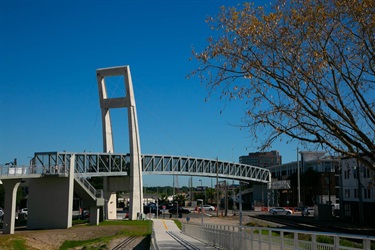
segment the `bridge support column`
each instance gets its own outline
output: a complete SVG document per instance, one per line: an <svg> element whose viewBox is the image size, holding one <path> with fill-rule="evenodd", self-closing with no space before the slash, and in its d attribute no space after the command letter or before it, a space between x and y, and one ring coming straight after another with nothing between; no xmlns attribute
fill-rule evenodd
<svg viewBox="0 0 375 250"><path fill-rule="evenodd" d="M107 213L106 215L108 220L113 220L117 218L117 206L116 208L117 201L116 203L117 196L115 192L108 191L104 190L104 196L106 209Z"/></svg>
<svg viewBox="0 0 375 250"><path fill-rule="evenodd" d="M15 224L15 220L16 200L17 190L19 186L22 181L21 179L7 179L2 181L5 189L4 210L5 211L3 223L3 234L14 234Z"/></svg>
<svg viewBox="0 0 375 250"><path fill-rule="evenodd" d="M90 225L97 225L99 224L99 220L100 216L99 217L100 209L99 207L91 206L90 209Z"/></svg>
<svg viewBox="0 0 375 250"><path fill-rule="evenodd" d="M29 184L28 213L29 213L27 225L27 229L63 229L72 227L73 193L74 195L74 167L70 167L68 177L48 176L36 179L30 179ZM70 166L74 166L75 157L72 154L70 161Z"/></svg>

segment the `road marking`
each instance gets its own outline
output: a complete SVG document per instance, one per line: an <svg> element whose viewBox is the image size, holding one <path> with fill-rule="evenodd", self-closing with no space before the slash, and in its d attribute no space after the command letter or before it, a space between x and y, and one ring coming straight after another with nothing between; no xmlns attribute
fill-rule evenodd
<svg viewBox="0 0 375 250"><path fill-rule="evenodd" d="M168 232L168 228L164 220L162 220L165 228Z"/></svg>

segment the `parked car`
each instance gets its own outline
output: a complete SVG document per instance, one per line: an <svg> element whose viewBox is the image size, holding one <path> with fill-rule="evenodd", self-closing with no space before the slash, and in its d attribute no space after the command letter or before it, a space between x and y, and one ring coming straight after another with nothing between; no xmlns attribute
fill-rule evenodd
<svg viewBox="0 0 375 250"><path fill-rule="evenodd" d="M307 216L311 215L314 216L314 208L312 207L307 207L302 211L301 215L302 213L302 216Z"/></svg>
<svg viewBox="0 0 375 250"><path fill-rule="evenodd" d="M126 218L129 218L129 208L128 207L124 207L122 212L125 214L124 216L124 220Z"/></svg>
<svg viewBox="0 0 375 250"><path fill-rule="evenodd" d="M26 214L27 216L28 212L28 208L22 208L21 210L20 208L19 214Z"/></svg>
<svg viewBox="0 0 375 250"><path fill-rule="evenodd" d="M216 208L210 205L203 205L203 210L206 211L214 211L215 209ZM202 207L198 206L198 210L199 212L201 208Z"/></svg>
<svg viewBox="0 0 375 250"><path fill-rule="evenodd" d="M181 214L186 214L190 213L190 211L182 207L178 207L178 213ZM168 213L175 214L177 213L177 206L175 206L173 207L168 210L170 212Z"/></svg>
<svg viewBox="0 0 375 250"><path fill-rule="evenodd" d="M0 222L4 221L3 220L4 215L4 211L0 208Z"/></svg>
<svg viewBox="0 0 375 250"><path fill-rule="evenodd" d="M148 213L152 213L156 215L156 214L158 210L158 214L162 214L162 210L156 208L156 206L144 206L143 209L143 213L148 214Z"/></svg>
<svg viewBox="0 0 375 250"><path fill-rule="evenodd" d="M303 206L299 206L301 207L295 207L294 210L296 212L301 212L306 208Z"/></svg>
<svg viewBox="0 0 375 250"><path fill-rule="evenodd" d="M270 214L275 215L291 215L293 213L292 210L286 209L282 207L273 207L275 208L271 208L269 211Z"/></svg>
<svg viewBox="0 0 375 250"><path fill-rule="evenodd" d="M18 213L17 219L22 220L27 220L28 214L28 208L22 208Z"/></svg>
<svg viewBox="0 0 375 250"><path fill-rule="evenodd" d="M81 219L85 220L83 219L89 219L90 217L90 211L88 210L83 210L82 214L81 215Z"/></svg>

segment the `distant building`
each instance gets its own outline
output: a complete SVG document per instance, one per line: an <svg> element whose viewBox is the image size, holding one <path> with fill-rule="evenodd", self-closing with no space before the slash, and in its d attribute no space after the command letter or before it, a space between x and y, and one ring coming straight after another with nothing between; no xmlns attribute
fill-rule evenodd
<svg viewBox="0 0 375 250"><path fill-rule="evenodd" d="M244 164L261 167L265 167L266 168L270 166L283 164L282 163L282 158L279 153L278 151L274 150L273 151L267 152L252 152L245 156L240 156L239 159L239 163Z"/></svg>
<svg viewBox="0 0 375 250"><path fill-rule="evenodd" d="M251 195L252 204L256 206L285 206L296 207L300 205L298 201L297 168L300 167L300 200L302 204L311 206L315 204L334 204L339 203L339 182L337 181L339 176L339 167L340 159L332 156L327 156L325 152L307 151L303 151L299 152L300 156L299 162L296 161L284 164L278 164L270 165L272 158L274 162L281 162L281 157L276 150L266 153L250 153L247 157L241 156L240 161L246 161L251 165L267 167L271 171L272 181L271 189L265 184L254 184L252 187L253 191ZM314 176L309 176L310 172L315 173ZM307 170L309 174L304 174Z"/></svg>
<svg viewBox="0 0 375 250"><path fill-rule="evenodd" d="M239 157L239 163L244 164L260 167L269 168L270 166L282 164L282 158L278 150L273 150L269 152L251 152L247 155ZM250 203L249 207L260 206L265 206L267 203L267 184L263 183L261 184L254 184L250 186L248 190L243 193L243 200L248 204Z"/></svg>
<svg viewBox="0 0 375 250"><path fill-rule="evenodd" d="M342 216L347 219L366 223L374 225L375 223L375 217L374 213L375 209L375 172L366 167L355 159L351 158L343 158L341 161L341 182L342 180L341 189L341 193L342 199L340 205L342 208Z"/></svg>
<svg viewBox="0 0 375 250"><path fill-rule="evenodd" d="M300 168L300 201L305 205L311 206L317 204L334 204L339 203L339 182L337 181L339 174L339 166L340 160L338 157L328 156L325 152L305 151L300 151L300 161L291 162L286 164L276 165L268 168L270 169L273 183L290 181L290 187L277 187L271 191L270 199L269 202L271 206L281 205L282 206L298 206L298 178L298 164ZM308 173L312 176L307 176L306 171L313 171Z"/></svg>

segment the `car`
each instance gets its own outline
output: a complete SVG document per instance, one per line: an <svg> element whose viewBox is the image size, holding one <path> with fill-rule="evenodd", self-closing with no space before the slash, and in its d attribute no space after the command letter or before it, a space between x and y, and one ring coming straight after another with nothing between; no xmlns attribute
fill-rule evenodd
<svg viewBox="0 0 375 250"><path fill-rule="evenodd" d="M81 218L84 219L89 219L90 217L90 211L88 210L83 210L82 215L81 213Z"/></svg>
<svg viewBox="0 0 375 250"><path fill-rule="evenodd" d="M308 216L310 215L314 216L314 208L312 207L307 207L302 211L301 215L304 216Z"/></svg>
<svg viewBox="0 0 375 250"><path fill-rule="evenodd" d="M4 212L1 208L0 211L0 222L4 221L3 220L4 214Z"/></svg>
<svg viewBox="0 0 375 250"><path fill-rule="evenodd" d="M128 207L124 207L122 210L122 213L126 214L124 215L124 219L127 218L129 218L129 208Z"/></svg>
<svg viewBox="0 0 375 250"><path fill-rule="evenodd" d="M216 208L210 205L203 205L203 210L206 211L214 211L215 209ZM199 205L198 208L199 212L201 208Z"/></svg>
<svg viewBox="0 0 375 250"><path fill-rule="evenodd" d="M20 209L18 213L18 217L17 218L21 220L27 220L28 214L28 208L23 208L21 209Z"/></svg>
<svg viewBox="0 0 375 250"><path fill-rule="evenodd" d="M24 208L20 209L20 210L18 214L24 214L28 215L28 208Z"/></svg>
<svg viewBox="0 0 375 250"><path fill-rule="evenodd" d="M294 210L296 212L302 212L303 211L305 207L303 206L298 206L300 207L295 207Z"/></svg>
<svg viewBox="0 0 375 250"><path fill-rule="evenodd" d="M293 213L292 210L286 209L282 207L273 207L275 208L271 208L269 211L270 214L275 215L291 215Z"/></svg>
<svg viewBox="0 0 375 250"><path fill-rule="evenodd" d="M148 213L152 213L156 215L156 213L161 214L162 214L162 210L156 208L156 206L144 206L143 209L143 213L148 214Z"/></svg>
<svg viewBox="0 0 375 250"><path fill-rule="evenodd" d="M182 207L178 207L178 213L181 214L187 214L191 212L189 210ZM172 207L168 210L170 214L176 214L177 212L177 206L173 206L175 207Z"/></svg>

